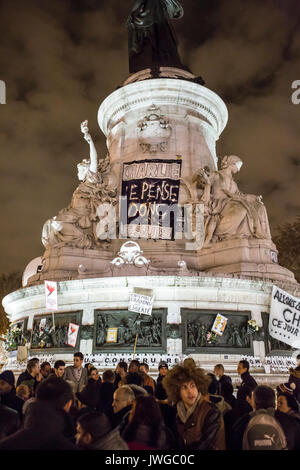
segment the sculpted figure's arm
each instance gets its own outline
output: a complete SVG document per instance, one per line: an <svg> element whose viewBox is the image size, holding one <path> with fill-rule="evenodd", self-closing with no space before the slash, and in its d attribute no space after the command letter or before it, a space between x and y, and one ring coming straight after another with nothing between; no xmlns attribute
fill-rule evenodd
<svg viewBox="0 0 300 470"><path fill-rule="evenodd" d="M98 157L96 149L93 141L90 134L89 135L88 122L86 119L85 121L81 123L81 130L84 135L84 138L88 143L90 147L90 171L94 173L97 173L98 161Z"/></svg>

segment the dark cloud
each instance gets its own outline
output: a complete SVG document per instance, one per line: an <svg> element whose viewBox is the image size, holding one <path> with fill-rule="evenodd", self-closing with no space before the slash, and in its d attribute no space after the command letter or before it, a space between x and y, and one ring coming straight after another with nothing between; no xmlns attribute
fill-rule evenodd
<svg viewBox="0 0 300 470"><path fill-rule="evenodd" d="M76 164L89 152L80 132L80 121L87 119L99 153L102 157L106 154L105 139L97 124L98 107L105 97L124 82L128 75L126 20L132 0L25 0L0 1L0 79L5 81L7 86L7 105L0 105L0 164L1 178L0 195L2 214L0 271L23 269L30 260L44 252L40 238L43 222L66 206L77 183ZM237 154L245 161L237 180L243 192L263 195L273 229L300 212L299 204L300 118L300 106L291 104L292 81L299 79L300 49L299 19L300 5L298 0L181 0L185 10L183 19L174 23L177 32L183 61L197 75L203 76L207 87L219 94L229 107L229 122L217 144L217 155Z"/></svg>

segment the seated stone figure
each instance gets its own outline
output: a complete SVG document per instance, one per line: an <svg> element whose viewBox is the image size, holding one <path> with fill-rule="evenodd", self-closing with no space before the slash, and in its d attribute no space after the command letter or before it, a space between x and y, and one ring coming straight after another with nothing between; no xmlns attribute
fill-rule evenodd
<svg viewBox="0 0 300 470"><path fill-rule="evenodd" d="M238 187L232 176L239 171L243 163L239 157L235 156L225 156L221 163L221 169L210 173L208 169L202 169L197 172L194 178L204 189L199 201L204 203L205 227L205 235L204 248L216 242L236 238L243 238L271 239L269 224L266 209L262 201L262 197L254 195L244 194L239 191Z"/></svg>
<svg viewBox="0 0 300 470"><path fill-rule="evenodd" d="M109 159L107 158L98 165L97 154L95 147L87 128L87 120L81 124L81 129L84 134L84 137L90 145L90 160L85 159L77 165L78 169L78 179L82 181L74 191L70 205L60 211L58 215L47 221L44 225L42 235L42 242L46 248L48 246L59 247L65 245L81 248L92 248L96 246L100 243L96 235L96 222L99 220L97 214L97 208L99 204L107 202L116 205L116 190L106 185L103 181L102 174L106 171L109 166Z"/></svg>

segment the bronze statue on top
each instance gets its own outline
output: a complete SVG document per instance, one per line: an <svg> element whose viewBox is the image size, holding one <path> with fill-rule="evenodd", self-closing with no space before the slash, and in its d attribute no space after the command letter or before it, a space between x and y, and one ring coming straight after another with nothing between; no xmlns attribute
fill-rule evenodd
<svg viewBox="0 0 300 470"><path fill-rule="evenodd" d="M129 62L129 70L131 74L147 68L164 66L185 69L181 62L177 49L177 42L174 30L169 20L182 18L184 12L179 0L135 0L127 22L128 34Z"/></svg>

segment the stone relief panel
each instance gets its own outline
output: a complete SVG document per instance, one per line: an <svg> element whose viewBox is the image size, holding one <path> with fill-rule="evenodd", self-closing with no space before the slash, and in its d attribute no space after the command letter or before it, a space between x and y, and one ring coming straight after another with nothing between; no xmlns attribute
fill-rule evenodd
<svg viewBox="0 0 300 470"><path fill-rule="evenodd" d="M243 353L247 352L252 353L253 349L252 342L253 341L252 334L248 325L248 321L251 317L251 312L240 312L217 310L208 310L182 309L182 326L183 348L183 353L189 353L194 352L199 353L203 352L230 353ZM222 336L212 335L211 330L216 317L218 313L224 316L228 319L224 332Z"/></svg>
<svg viewBox="0 0 300 470"><path fill-rule="evenodd" d="M124 310L95 310L94 333L94 350L97 351L99 350L111 352L116 351L120 352L125 351L133 351L136 339L137 338L136 348L137 352L158 351L166 351L166 321L167 309L156 309L152 311L152 315L141 315ZM109 339L110 333L114 334L113 342Z"/></svg>
<svg viewBox="0 0 300 470"><path fill-rule="evenodd" d="M64 350L78 350L79 346L81 331L80 327L75 348L67 344L67 336L69 323L73 323L81 326L82 311L78 311L76 312L54 314L54 325L53 322L53 318L52 314L39 315L34 317L31 341L31 350L39 349ZM41 322L44 318L45 322Z"/></svg>
<svg viewBox="0 0 300 470"><path fill-rule="evenodd" d="M270 336L269 331L269 314L265 312L262 312L262 316L264 333L264 339L266 354L269 354L276 353L280 352L281 356L284 351L288 352L292 352L296 350L289 345L278 340Z"/></svg>

